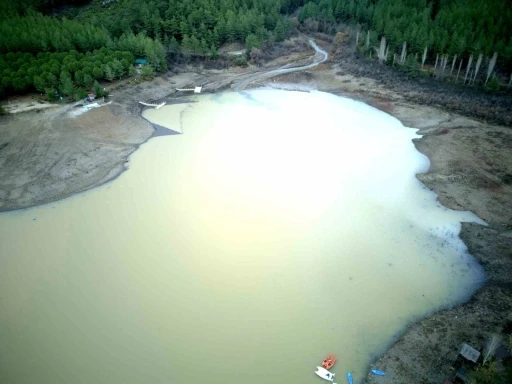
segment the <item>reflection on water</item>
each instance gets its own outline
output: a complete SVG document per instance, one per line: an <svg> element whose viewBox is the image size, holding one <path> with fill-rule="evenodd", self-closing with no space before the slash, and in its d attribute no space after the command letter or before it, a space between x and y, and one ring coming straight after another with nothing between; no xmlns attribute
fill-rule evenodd
<svg viewBox="0 0 512 384"><path fill-rule="evenodd" d="M360 380L369 361L408 322L436 308L465 298L475 287L482 276L458 238L459 220L478 220L469 213L450 211L436 204L435 197L416 180L415 173L427 170L428 160L413 147L414 130L403 128L397 120L361 103L317 92L309 93L253 90L250 99L235 93L200 97L197 103L146 111L146 117L173 128L181 113L184 135L152 139L131 157L129 170L106 186L54 204L0 215L0 382L5 383L184 383L188 382L229 383L239 379L246 383L315 383L314 368L331 351L340 357L333 370L342 378L349 369Z"/></svg>

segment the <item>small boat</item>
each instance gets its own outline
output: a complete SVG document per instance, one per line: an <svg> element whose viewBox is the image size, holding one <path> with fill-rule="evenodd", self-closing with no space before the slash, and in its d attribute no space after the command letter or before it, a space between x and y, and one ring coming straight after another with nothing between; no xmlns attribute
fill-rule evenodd
<svg viewBox="0 0 512 384"><path fill-rule="evenodd" d="M326 370L331 369L337 360L337 357L335 356L336 355L330 354L323 360L322 365Z"/></svg>
<svg viewBox="0 0 512 384"><path fill-rule="evenodd" d="M350 371L348 372L347 373L347 379L349 384L353 384L353 378Z"/></svg>
<svg viewBox="0 0 512 384"><path fill-rule="evenodd" d="M318 376L324 379L332 382L334 379L335 374L329 371L322 367L317 366L317 370L315 372Z"/></svg>
<svg viewBox="0 0 512 384"><path fill-rule="evenodd" d="M371 369L371 372L376 375L381 376L385 376L385 372L375 369Z"/></svg>

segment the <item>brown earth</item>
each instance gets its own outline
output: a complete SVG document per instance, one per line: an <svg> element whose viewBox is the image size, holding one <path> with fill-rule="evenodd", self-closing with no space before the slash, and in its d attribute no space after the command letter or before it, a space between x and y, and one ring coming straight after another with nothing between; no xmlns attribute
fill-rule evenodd
<svg viewBox="0 0 512 384"><path fill-rule="evenodd" d="M417 128L424 137L415 141L417 149L429 157L431 164L430 171L417 177L438 195L440 202L448 208L472 211L487 222L488 226L464 223L460 234L471 253L486 270L488 281L468 302L439 312L410 326L372 366L387 372L385 377L368 376L367 383L442 383L444 379L453 376L452 364L463 341L479 349L491 333L501 333L508 321L512 321L512 180L512 129L512 104L510 96L490 96L473 89L467 91L422 79L409 79L386 69L371 70L374 66L358 59L348 52L342 60L338 51L336 58L311 70L265 80L265 84L287 89L316 89L361 100L396 117L406 126ZM153 129L140 115L139 101L172 100L177 94L175 88L202 85L207 93L228 89L257 72L274 68L296 60L307 61L298 51L266 63L264 67L232 68L220 70L186 66L147 82L136 85L111 86L112 104L72 117L70 106L38 112L29 112L0 120L0 211L23 208L59 199L104 183L123 171L129 154L152 135ZM310 49L302 44L303 53ZM503 125L492 124L484 120L496 122Z"/></svg>

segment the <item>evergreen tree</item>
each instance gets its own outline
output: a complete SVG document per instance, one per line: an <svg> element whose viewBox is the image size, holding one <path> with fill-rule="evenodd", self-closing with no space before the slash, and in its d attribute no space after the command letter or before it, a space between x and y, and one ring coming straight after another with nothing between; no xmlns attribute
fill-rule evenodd
<svg viewBox="0 0 512 384"><path fill-rule="evenodd" d="M62 95L68 96L74 93L74 85L70 75L68 74L63 73L62 75L61 73L60 85L59 90Z"/></svg>
<svg viewBox="0 0 512 384"><path fill-rule="evenodd" d="M100 98L106 96L106 93L97 81L94 81L93 87L93 91L97 98Z"/></svg>
<svg viewBox="0 0 512 384"><path fill-rule="evenodd" d="M109 81L114 81L112 80L116 77L115 76L114 72L110 65L107 64L104 68L105 79Z"/></svg>
<svg viewBox="0 0 512 384"><path fill-rule="evenodd" d="M150 79L154 78L155 74L155 72L154 68L150 65L146 65L141 68L141 72L140 73L142 77L146 79Z"/></svg>
<svg viewBox="0 0 512 384"><path fill-rule="evenodd" d="M249 51L253 48L260 48L260 42L258 37L254 34L249 34L246 39L245 44L246 42L245 47L247 51Z"/></svg>
<svg viewBox="0 0 512 384"><path fill-rule="evenodd" d="M125 74L125 70L123 65L118 59L114 59L109 65L112 70L113 77L121 79L124 74Z"/></svg>

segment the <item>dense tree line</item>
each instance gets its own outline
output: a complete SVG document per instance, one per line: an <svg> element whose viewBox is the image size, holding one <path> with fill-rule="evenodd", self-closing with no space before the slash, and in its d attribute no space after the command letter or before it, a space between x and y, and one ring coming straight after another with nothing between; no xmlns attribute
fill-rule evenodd
<svg viewBox="0 0 512 384"><path fill-rule="evenodd" d="M74 49L64 52L40 52L36 54L31 52L9 52L0 54L0 72L1 76L0 89L0 96L16 93L23 93L35 90L45 94L48 98L53 99L58 96L69 96L80 98L93 87L94 81L119 79L127 75L135 75L134 61L135 57L144 57L148 59L150 64L145 73L150 75L153 70L165 71L167 67L165 52L162 44L149 38L143 34L134 35L130 33L122 35L119 39L109 42L106 47L95 50L87 50L83 52Z"/></svg>
<svg viewBox="0 0 512 384"><path fill-rule="evenodd" d="M106 47L112 50L126 50L137 56L146 57L158 71L166 69L165 50L159 41L148 38L142 32L136 36L129 32L122 35L117 39L111 39L109 33L103 28L94 26L88 23L80 23L76 21L64 19L60 20L33 12L29 12L24 16L16 16L3 20L0 24L0 53L17 52L27 52L31 53L46 52L67 52L73 50L80 52L87 52Z"/></svg>
<svg viewBox="0 0 512 384"><path fill-rule="evenodd" d="M35 10L40 12L47 13L60 8L71 6L81 6L96 0L0 0L0 15L7 13L11 15L22 15L29 10Z"/></svg>
<svg viewBox="0 0 512 384"><path fill-rule="evenodd" d="M303 0L191 0L187 1L177 0L120 0L105 6L98 4L77 16L77 20L104 27L114 39L127 32L145 34L151 38L162 41L167 48L174 51L181 49L185 54L215 55L217 49L225 43L238 42L245 43L248 37L252 46L258 46L263 42L283 41L292 31L293 26L285 13L295 9L302 4Z"/></svg>
<svg viewBox="0 0 512 384"><path fill-rule="evenodd" d="M82 4L87 1L41 0L20 0L14 7L6 0L0 0L0 71L3 77L0 86L0 94L20 93L36 89L49 97L82 94L84 89L91 87L94 81L104 79L111 80L129 72L134 57L147 58L151 66L146 72L167 70L166 52L180 52L186 55L198 55L215 58L219 47L225 43L236 42L244 43L248 49L254 47L259 48L262 42L282 41L291 33L293 26L285 14L303 4L302 0L199 0L184 1L178 0L127 0L93 1L79 12L67 15L64 7L59 18L35 12L40 11L47 12L65 4L72 5Z"/></svg>
<svg viewBox="0 0 512 384"><path fill-rule="evenodd" d="M125 33L118 38L112 39L106 29L87 23L45 16L29 9L22 15L18 14L2 19L0 25L0 96L37 90L51 99L64 96L68 97L81 98L94 88L95 81L116 79L135 72L133 65L135 57L146 57L151 65L145 72L151 74L153 70L165 71L167 67L165 50L161 43L142 34Z"/></svg>
<svg viewBox="0 0 512 384"><path fill-rule="evenodd" d="M65 97L69 96L78 99L85 97L88 91L94 90L96 81L105 79L111 81L116 78L121 78L126 75L133 74L134 69L133 65L134 57L129 51L114 51L104 48L84 53L75 51L63 52L42 52L35 55L30 53L12 52L0 55L0 72L1 76L0 91L7 93L21 93L35 90L45 94L51 101L60 96Z"/></svg>
<svg viewBox="0 0 512 384"><path fill-rule="evenodd" d="M37 53L49 51L58 52L73 50L84 52L107 46L110 40L108 32L102 28L65 19L61 20L51 17L47 17L35 12L30 12L24 16L15 16L2 20L0 24L0 53L14 52L16 51Z"/></svg>
<svg viewBox="0 0 512 384"><path fill-rule="evenodd" d="M364 29L374 31L375 37L385 36L392 50L399 51L403 42L407 42L408 52L422 54L426 46L430 52L441 54L465 56L481 53L489 58L495 51L509 68L512 66L512 9L506 0L361 0L310 0L302 7L298 16L300 23L306 23L308 19L316 21L315 27L325 32L333 32L338 23L359 24Z"/></svg>
<svg viewBox="0 0 512 384"><path fill-rule="evenodd" d="M371 40L372 50L382 35L387 39L379 55L388 58L388 50L398 54L406 41L408 60L412 60L410 53L415 54L415 60L428 52L430 58L437 58L445 69L449 55L467 58L472 54L489 56L498 51L499 62L512 69L512 10L504 0L220 0L18 0L0 0L0 71L2 75L0 94L36 90L52 95L73 95L89 87L97 80L117 78L133 70L133 59L137 57L147 58L152 66L146 72L167 70L168 52L216 58L218 48L227 43L242 42L248 50L285 39L294 30L289 15L298 10L299 22L312 29L330 33L336 32L341 24L357 25L364 31L372 31L361 38Z"/></svg>

